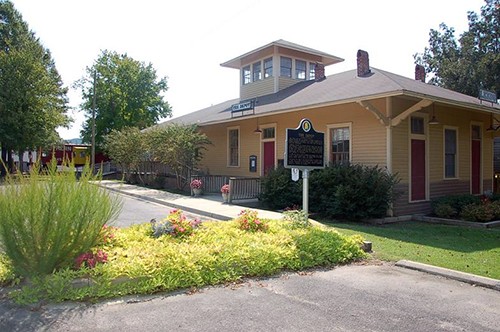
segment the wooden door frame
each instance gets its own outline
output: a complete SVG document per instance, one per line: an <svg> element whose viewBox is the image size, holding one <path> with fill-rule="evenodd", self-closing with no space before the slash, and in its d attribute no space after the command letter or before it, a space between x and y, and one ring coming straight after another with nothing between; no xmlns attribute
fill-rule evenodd
<svg viewBox="0 0 500 332"><path fill-rule="evenodd" d="M274 167L276 167L277 163L277 142L276 138L277 134L277 124L275 123L269 123L267 124L263 124L258 126L261 131L262 129L262 133L260 135L260 154L259 152L260 158L260 164L259 171L260 177L264 177L264 143L267 142L274 142ZM274 138L263 139L263 131L267 128L274 128Z"/></svg>
<svg viewBox="0 0 500 332"><path fill-rule="evenodd" d="M479 195L483 193L483 182L484 176L483 172L484 166L484 141L483 124L479 122L470 122L470 133L469 137L470 151L470 166L469 164L470 170L470 193L472 194L473 189L472 176L472 148L473 150L472 143L472 126L476 126L480 128L480 149L479 154L480 152L479 169Z"/></svg>
<svg viewBox="0 0 500 332"><path fill-rule="evenodd" d="M408 149L407 153L408 157L408 203L416 203L426 201L428 201L430 196L429 175L429 135L428 114L419 112L415 112L408 117ZM412 147L412 139L425 140L425 198L422 200L412 200L411 194L412 192L412 155L411 151ZM423 118L424 124L424 134L412 134L411 129L411 117L416 117Z"/></svg>

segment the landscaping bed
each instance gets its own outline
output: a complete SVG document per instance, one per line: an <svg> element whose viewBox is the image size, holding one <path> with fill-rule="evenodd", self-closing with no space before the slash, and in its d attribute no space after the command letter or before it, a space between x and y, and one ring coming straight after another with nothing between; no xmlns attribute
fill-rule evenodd
<svg viewBox="0 0 500 332"><path fill-rule="evenodd" d="M74 265L42 277L35 277L15 288L10 294L18 303L29 303L41 301L94 300L133 294L147 294L199 287L237 281L245 277L268 276L287 270L297 271L308 268L348 263L367 256L360 248L363 239L358 236L346 236L326 227L305 225L283 220L260 220L254 212L247 210L238 219L227 222L204 222L200 224L186 220L179 211L173 211L174 217L167 217L166 222L140 224L123 229L109 229L105 234L107 240L101 242L100 246L92 249L92 254L78 258ZM7 259L3 256L0 260L0 280L5 284L18 282Z"/></svg>

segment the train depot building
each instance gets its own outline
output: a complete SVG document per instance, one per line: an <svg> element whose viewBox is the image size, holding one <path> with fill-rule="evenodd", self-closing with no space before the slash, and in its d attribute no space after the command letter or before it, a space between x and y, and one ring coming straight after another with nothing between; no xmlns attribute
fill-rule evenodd
<svg viewBox="0 0 500 332"><path fill-rule="evenodd" d="M310 119L316 131L325 133L325 160L327 164L350 163L384 167L391 173L397 173L400 179L397 189L403 193L394 205L394 215L406 215L430 212L430 200L443 195L462 193L480 194L494 189L493 151L494 139L500 116L500 108L497 104L425 83L425 72L421 66L415 67L415 78L408 78L383 70L370 67L368 52L357 50L357 68L325 77L325 67L343 61L343 59L323 52L282 40L278 40L220 64L240 71L240 97L158 124L162 126L172 123L197 124L201 132L205 133L212 143L208 148L201 163L201 170L207 174L241 177L263 177L269 169L283 165L287 128L296 128L302 118Z"/></svg>

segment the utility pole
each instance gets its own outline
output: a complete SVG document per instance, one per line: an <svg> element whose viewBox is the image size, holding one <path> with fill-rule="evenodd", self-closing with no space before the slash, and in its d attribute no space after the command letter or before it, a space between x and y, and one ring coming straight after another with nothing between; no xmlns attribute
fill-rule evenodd
<svg viewBox="0 0 500 332"><path fill-rule="evenodd" d="M92 111L92 116L91 147L91 169L93 175L95 171L95 122L96 100L96 71L94 71L93 80L93 90Z"/></svg>

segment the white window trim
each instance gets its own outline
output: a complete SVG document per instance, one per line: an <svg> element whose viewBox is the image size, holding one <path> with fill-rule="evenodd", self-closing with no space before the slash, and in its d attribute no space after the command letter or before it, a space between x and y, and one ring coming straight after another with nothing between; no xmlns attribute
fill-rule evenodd
<svg viewBox="0 0 500 332"><path fill-rule="evenodd" d="M480 167L480 193L484 193L484 188L483 184L484 180L484 176L483 172L484 168L484 136L483 123L474 121L473 120L470 124L469 129L469 134L470 132L469 139L470 152L469 161L470 172L469 176L470 180L469 179L470 185L469 184L470 189L470 193L472 193L472 137L472 126L479 126L481 135L480 137L481 145L481 149L480 154L481 152Z"/></svg>
<svg viewBox="0 0 500 332"><path fill-rule="evenodd" d="M429 135L428 114L424 113L416 112L411 114L408 118L408 162L408 202L413 203L424 202L429 201L430 194L429 177L430 179L429 171L430 167L429 166ZM425 159L426 157L425 168L426 180L425 187L425 198L422 200L412 200L411 197L412 188L411 173L412 157L411 150L411 139L418 139L425 140ZM424 134L412 134L411 129L411 117L420 117L424 119Z"/></svg>
<svg viewBox="0 0 500 332"><path fill-rule="evenodd" d="M458 180L459 178L459 128L454 126L443 126L442 134L443 136L443 180L445 181L454 180ZM456 152L455 159L456 157L455 164L455 177L446 177L446 143L445 130L454 130L456 133Z"/></svg>
<svg viewBox="0 0 500 332"><path fill-rule="evenodd" d="M256 61L251 64L251 82L258 82L264 79L263 70L263 59ZM256 80L254 80L254 65L256 64L259 63L260 65L260 70L261 78Z"/></svg>
<svg viewBox="0 0 500 332"><path fill-rule="evenodd" d="M241 133L240 126L235 126L231 127L227 127L227 134L226 132L227 140L227 152L226 150L227 156L227 167L230 168L239 168L241 164ZM232 130L238 130L238 161L237 165L230 165L231 160L230 147L230 137L229 132Z"/></svg>
<svg viewBox="0 0 500 332"><path fill-rule="evenodd" d="M295 79L302 81L306 81L308 78L308 61L300 58L293 58L293 75ZM302 79L297 77L297 61L299 61L304 62L305 66L304 71L304 78Z"/></svg>
<svg viewBox="0 0 500 332"><path fill-rule="evenodd" d="M353 139L352 122L347 122L345 123L344 123L327 124L327 140L326 153L327 159L326 161L328 165L332 163L331 158L331 129L348 127L349 129L350 138L349 149L349 163L352 163L352 155Z"/></svg>

